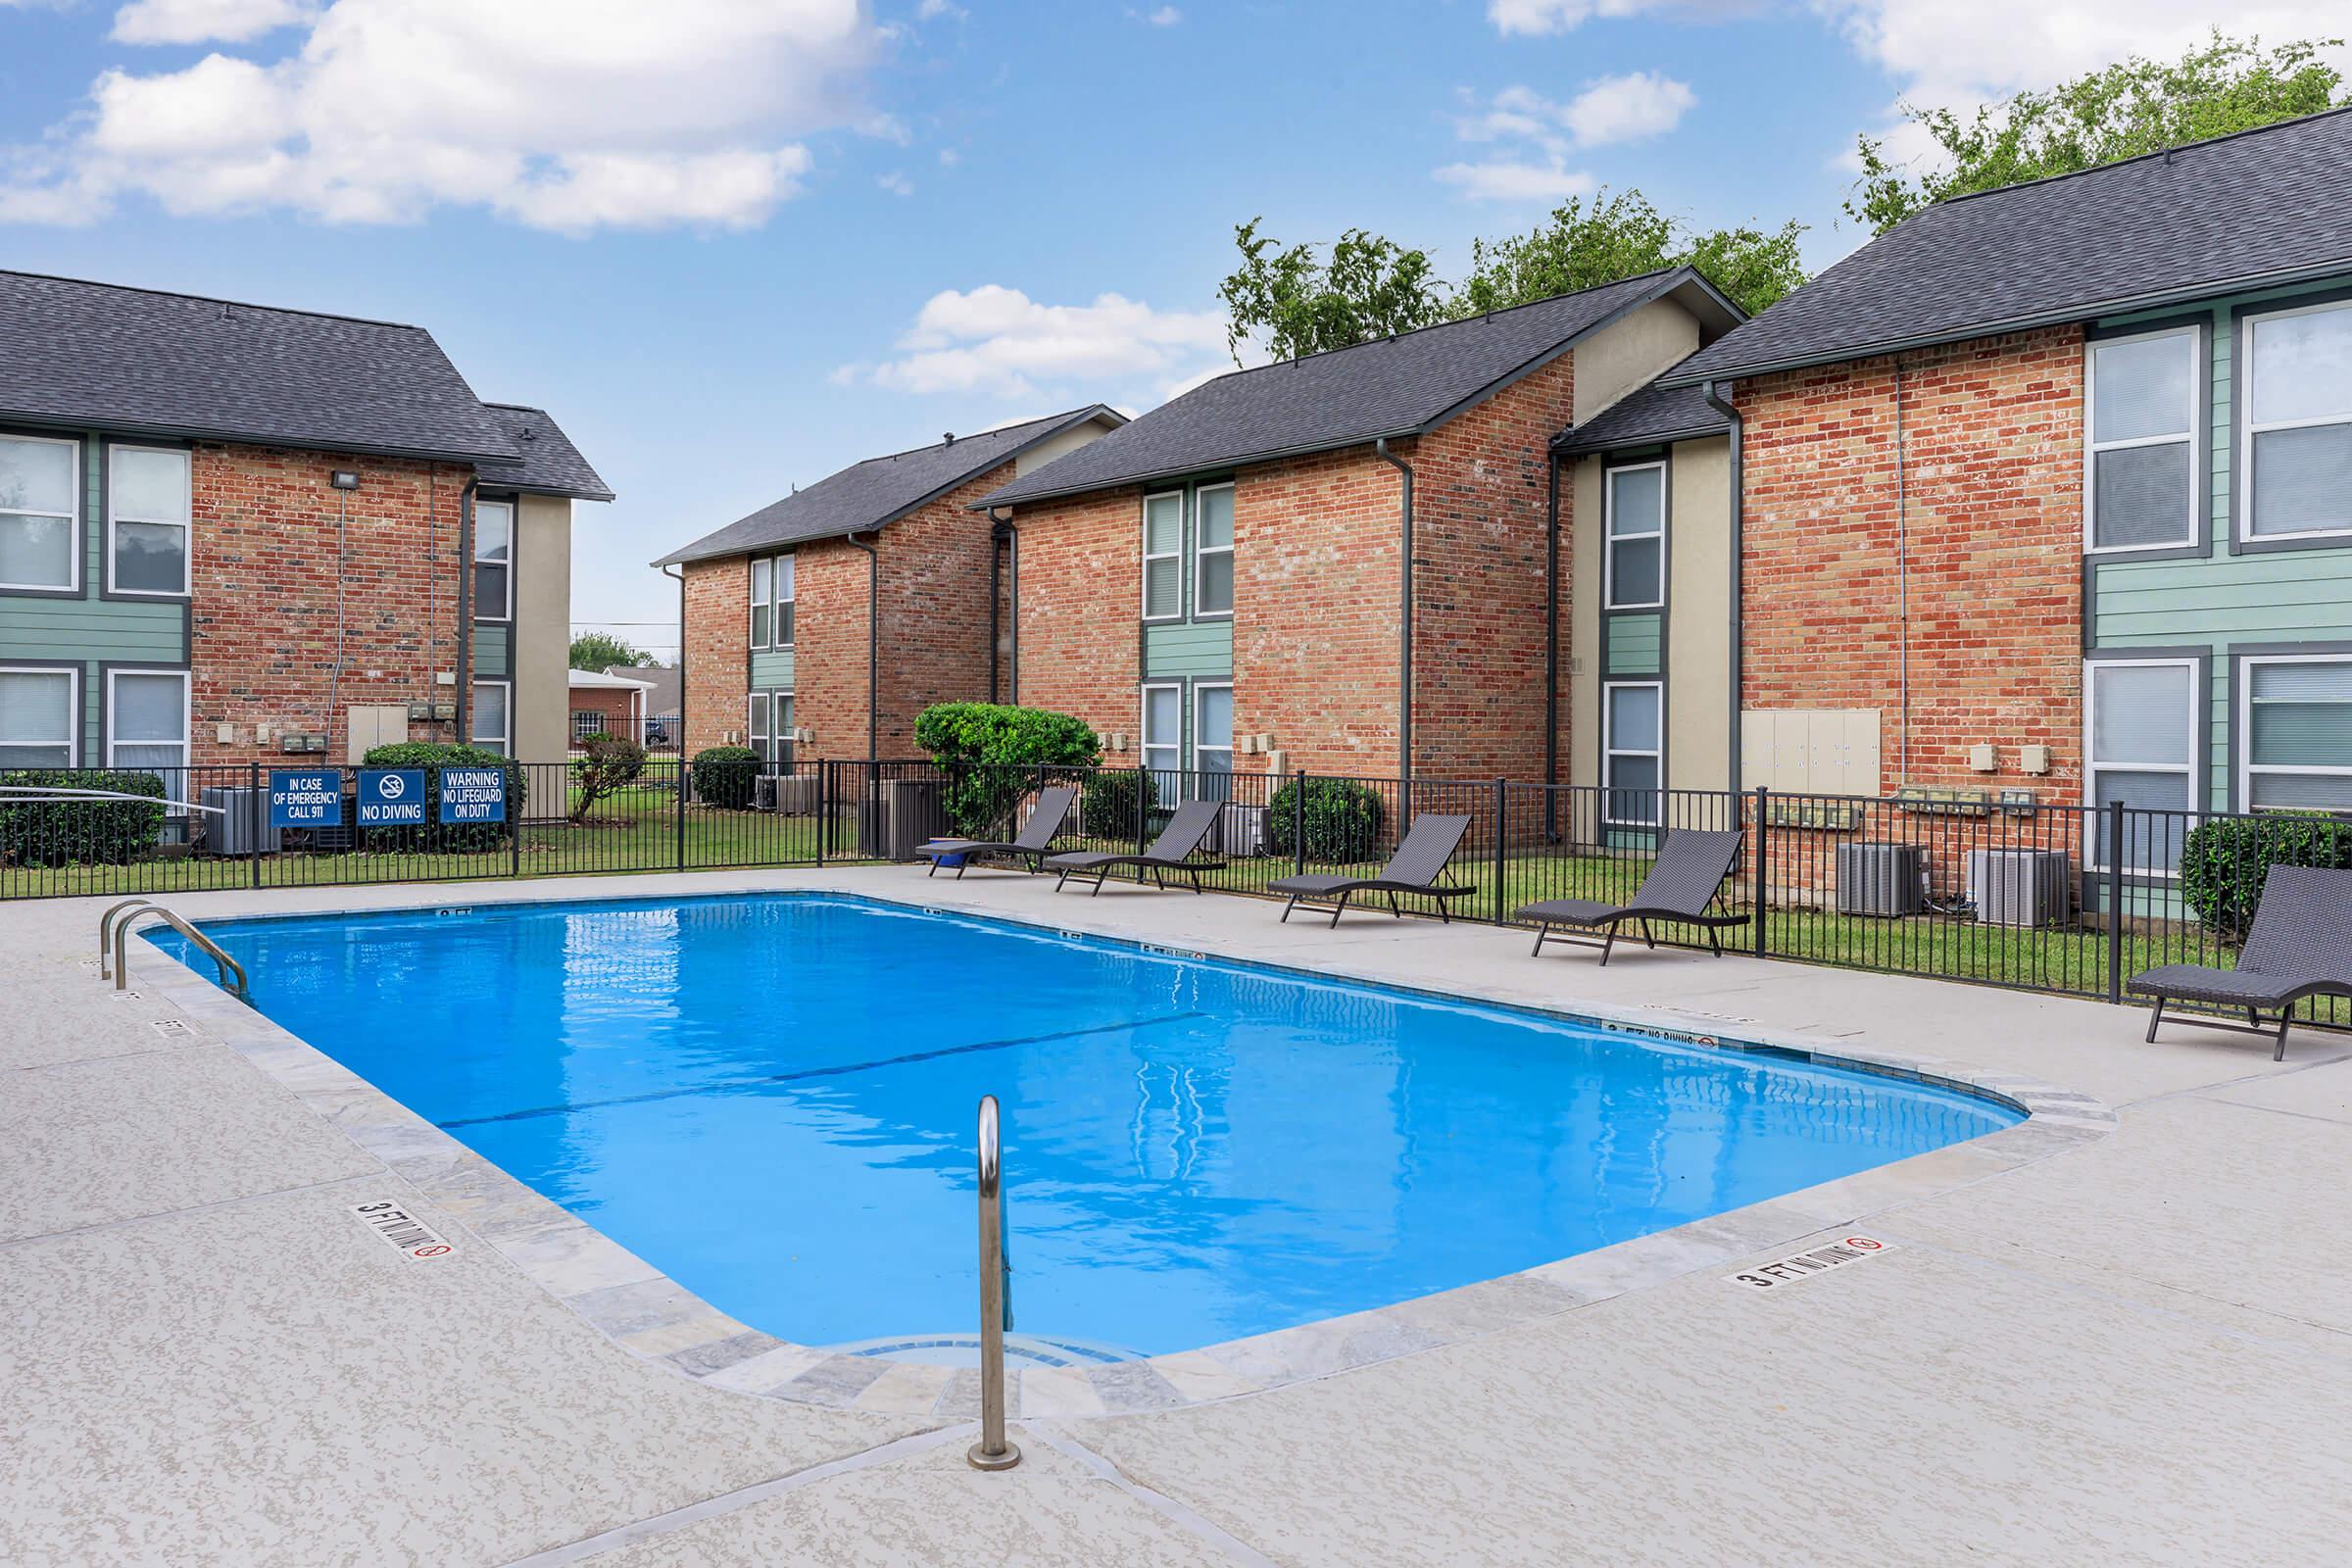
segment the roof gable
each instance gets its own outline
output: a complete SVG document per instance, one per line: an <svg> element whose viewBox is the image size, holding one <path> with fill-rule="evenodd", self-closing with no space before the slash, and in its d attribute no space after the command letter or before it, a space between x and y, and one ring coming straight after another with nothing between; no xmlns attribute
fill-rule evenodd
<svg viewBox="0 0 2352 1568"><path fill-rule="evenodd" d="M484 461L477 466L480 481L492 487L603 502L614 500L613 494L547 412L531 406L513 404L486 404L487 408L522 457L519 463Z"/></svg>

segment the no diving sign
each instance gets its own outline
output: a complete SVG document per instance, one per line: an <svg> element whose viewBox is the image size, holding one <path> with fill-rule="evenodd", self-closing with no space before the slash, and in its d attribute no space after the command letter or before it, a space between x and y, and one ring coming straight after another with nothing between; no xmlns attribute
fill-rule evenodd
<svg viewBox="0 0 2352 1568"><path fill-rule="evenodd" d="M1726 1277L1730 1282L1758 1290L1770 1290L1855 1262L1891 1249L1887 1242L1855 1234L1829 1245L1743 1269Z"/></svg>

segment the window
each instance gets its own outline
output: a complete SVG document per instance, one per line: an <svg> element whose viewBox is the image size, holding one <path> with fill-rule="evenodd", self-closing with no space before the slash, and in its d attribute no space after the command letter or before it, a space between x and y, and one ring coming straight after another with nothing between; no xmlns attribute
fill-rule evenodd
<svg viewBox="0 0 2352 1568"><path fill-rule="evenodd" d="M750 561L750 616L749 647L755 650L764 650L770 646L769 640L772 604L771 572L774 563L769 559L762 558Z"/></svg>
<svg viewBox="0 0 2352 1568"><path fill-rule="evenodd" d="M2241 798L2247 809L2310 809L2352 810L2352 656L2246 659L2240 665Z"/></svg>
<svg viewBox="0 0 2352 1568"><path fill-rule="evenodd" d="M791 648L794 638L795 558L790 555L753 560L750 564L750 647L755 650Z"/></svg>
<svg viewBox="0 0 2352 1568"><path fill-rule="evenodd" d="M184 450L117 446L111 450L108 492L109 543L109 589L116 593L185 597L189 592L190 454Z"/></svg>
<svg viewBox="0 0 2352 1568"><path fill-rule="evenodd" d="M2246 318L2246 446L2241 500L2245 535L2256 540L2352 532L2352 303Z"/></svg>
<svg viewBox="0 0 2352 1568"><path fill-rule="evenodd" d="M106 745L108 766L155 770L186 768L189 761L189 676L182 671L109 671Z"/></svg>
<svg viewBox="0 0 2352 1568"><path fill-rule="evenodd" d="M1663 605L1665 466L1660 463L1610 469L1606 471L1604 506L1607 535L1605 574L1607 608L1655 608Z"/></svg>
<svg viewBox="0 0 2352 1568"><path fill-rule="evenodd" d="M1156 771L1174 771L1182 768L1182 688L1177 684L1144 686L1142 693L1142 766Z"/></svg>
<svg viewBox="0 0 2352 1568"><path fill-rule="evenodd" d="M0 588L74 589L79 585L79 553L75 547L79 511L77 496L78 446L73 441L0 435Z"/></svg>
<svg viewBox="0 0 2352 1568"><path fill-rule="evenodd" d="M1230 685L1200 685L1195 688L1194 751L1196 768L1203 774L1230 774L1233 769L1233 693ZM1203 796L1210 795L1209 784L1222 782L1203 779ZM1215 790L1214 798L1228 798L1230 789Z"/></svg>
<svg viewBox="0 0 2352 1568"><path fill-rule="evenodd" d="M1180 618L1182 612L1183 495L1179 491L1146 497L1144 507L1143 576L1143 619L1152 620Z"/></svg>
<svg viewBox="0 0 2352 1568"><path fill-rule="evenodd" d="M473 746L505 756L511 753L511 685L503 681L478 681L472 684L472 706L469 740Z"/></svg>
<svg viewBox="0 0 2352 1568"><path fill-rule="evenodd" d="M793 693L786 691L755 691L748 695L747 744L764 763L781 765L790 761L794 740Z"/></svg>
<svg viewBox="0 0 2352 1568"><path fill-rule="evenodd" d="M1661 820L1660 798L1662 744L1662 689L1659 683L1610 683L1604 689L1603 773L1605 821L1652 826Z"/></svg>
<svg viewBox="0 0 2352 1568"><path fill-rule="evenodd" d="M0 767L70 767L75 763L78 749L75 742L76 677L73 670L0 667Z"/></svg>
<svg viewBox="0 0 2352 1568"><path fill-rule="evenodd" d="M476 501L473 549L475 595L473 613L476 620L504 620L512 618L512 567L514 533L514 510L511 503Z"/></svg>
<svg viewBox="0 0 2352 1568"><path fill-rule="evenodd" d="M2119 802L2132 811L2187 813L2198 804L2196 786L2198 673L2195 662L2183 660L2096 661L2086 664L2086 800L2100 808ZM2184 815L2128 818L2126 859L2128 869L2168 873L2178 864L2180 841L2188 823Z"/></svg>
<svg viewBox="0 0 2352 1568"><path fill-rule="evenodd" d="M573 738L575 742L584 741L589 737L607 731L607 718L603 713L592 710L576 710L571 714Z"/></svg>
<svg viewBox="0 0 2352 1568"><path fill-rule="evenodd" d="M1194 614L1200 618L1232 615L1234 601L1234 559L1233 555L1235 489L1231 484L1201 487L1197 493L1197 525Z"/></svg>
<svg viewBox="0 0 2352 1568"><path fill-rule="evenodd" d="M2086 474L2086 548L2092 551L2117 551L2191 545L2196 539L2196 377L2200 332L2194 327L2095 342L2087 348L2090 452Z"/></svg>
<svg viewBox="0 0 2352 1568"><path fill-rule="evenodd" d="M775 558L773 564L773 638L775 648L787 648L793 646L795 639L795 556L787 555Z"/></svg>

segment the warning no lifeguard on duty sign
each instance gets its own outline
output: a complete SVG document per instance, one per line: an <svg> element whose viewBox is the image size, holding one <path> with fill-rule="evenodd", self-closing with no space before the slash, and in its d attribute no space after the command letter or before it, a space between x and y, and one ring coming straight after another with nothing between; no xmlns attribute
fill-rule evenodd
<svg viewBox="0 0 2352 1568"><path fill-rule="evenodd" d="M1838 1242L1740 1270L1725 1277L1732 1283L1758 1290L1770 1290L1827 1272L1890 1250L1890 1245L1875 1238L1857 1235L1844 1237Z"/></svg>

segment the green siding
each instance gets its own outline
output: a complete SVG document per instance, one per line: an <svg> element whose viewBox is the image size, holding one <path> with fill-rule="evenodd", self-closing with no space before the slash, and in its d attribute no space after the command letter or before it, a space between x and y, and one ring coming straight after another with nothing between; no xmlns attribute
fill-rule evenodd
<svg viewBox="0 0 2352 1568"><path fill-rule="evenodd" d="M1229 679L1233 669L1233 627L1230 619L1186 623L1153 623L1146 625L1144 647L1145 678L1149 680L1182 677Z"/></svg>
<svg viewBox="0 0 2352 1568"><path fill-rule="evenodd" d="M753 652L750 661L750 690L795 690L795 649L787 649Z"/></svg>
<svg viewBox="0 0 2352 1568"><path fill-rule="evenodd" d="M511 627L503 624L476 623L474 627L472 676L481 679L507 679L512 677L511 644Z"/></svg>
<svg viewBox="0 0 2352 1568"><path fill-rule="evenodd" d="M0 599L0 663L16 660L100 660L185 664L186 607L183 601L79 600L8 596Z"/></svg>
<svg viewBox="0 0 2352 1568"><path fill-rule="evenodd" d="M1604 622L1604 665L1607 676L1651 675L1659 673L1660 663L1662 615L1652 612L1608 615Z"/></svg>

